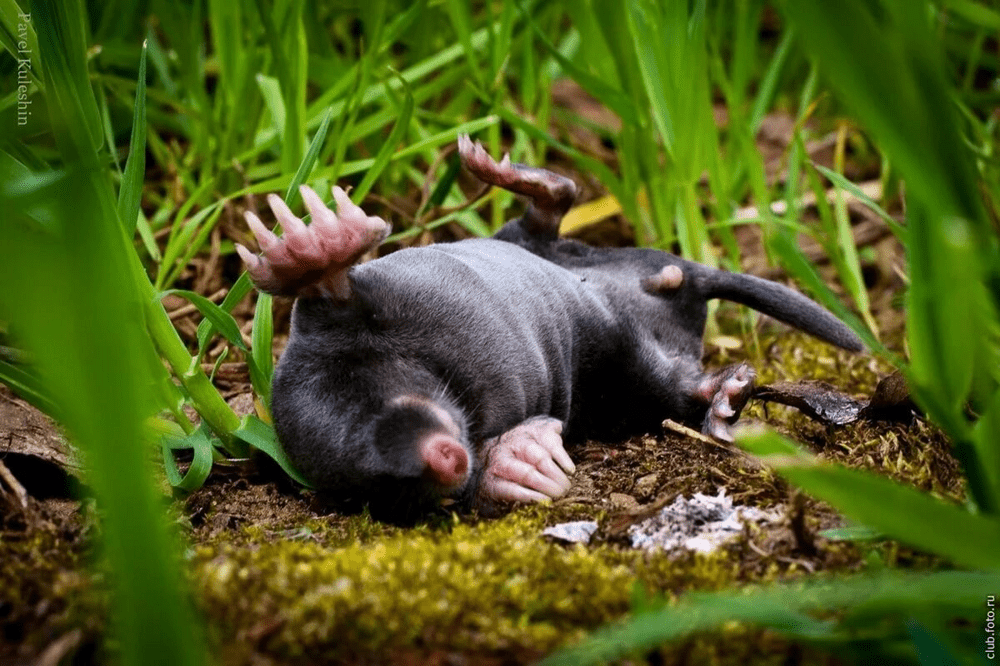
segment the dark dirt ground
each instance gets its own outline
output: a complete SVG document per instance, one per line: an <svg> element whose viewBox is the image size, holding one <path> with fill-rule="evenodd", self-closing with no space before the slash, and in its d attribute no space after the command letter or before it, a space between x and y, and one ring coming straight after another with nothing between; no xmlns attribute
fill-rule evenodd
<svg viewBox="0 0 1000 666"><path fill-rule="evenodd" d="M185 545L185 559L197 606L205 614L209 638L222 664L384 663L449 665L524 663L625 614L639 590L670 599L688 590L713 590L750 582L793 579L818 572L859 570L875 559L897 566L926 567L931 559L892 543L859 544L826 540L817 532L845 523L830 507L798 493L780 478L733 448L666 431L615 443L592 442L571 452L578 466L569 495L547 506L518 508L499 520L441 513L414 527L385 526L362 515L344 515L261 461L216 467L205 486L191 495L170 497L169 512ZM0 664L101 664L108 574L93 546L99 530L91 501L73 499L81 493L80 471L51 423L8 390L0 389L0 504ZM843 429L819 424L786 407L753 401L741 420L764 422L800 442L824 459L878 471L944 497L962 498L960 474L944 437L918 417L898 422L859 422ZM750 358L760 371L759 382L822 380L847 393L866 397L892 368L870 355L841 352L762 319L747 331L745 315L726 304L706 335L705 362L711 368ZM736 504L783 508L786 518L778 525L750 529L716 555L645 554L627 548L625 528L682 495L715 494L723 487ZM830 663L830 659L759 630L731 626L717 635L702 636L631 659L635 663ZM884 340L898 350L902 339L900 248L878 219L853 204L851 210L874 313ZM203 294L214 294L232 279L237 259L213 256L196 259L184 279ZM758 139L772 177L778 178L791 120L778 114L767 119ZM566 547L541 536L543 527L578 518L597 520L600 527L591 545ZM246 412L252 400L244 363L224 362L215 378L220 390ZM746 272L781 279L765 262L756 226L739 229ZM630 227L616 216L583 231L581 238L603 244L629 244ZM174 322L185 336L193 336L198 315L178 312ZM833 144L824 139L810 146L814 160L829 163ZM874 177L870 165L850 162L849 176L858 181ZM219 232L243 240L246 229L231 219ZM277 310L276 331L287 331L287 303ZM567 93L562 105L582 107L586 101ZM607 151L582 134L576 144ZM584 177L579 178L589 198L598 194ZM249 302L234 314L249 323Z"/></svg>

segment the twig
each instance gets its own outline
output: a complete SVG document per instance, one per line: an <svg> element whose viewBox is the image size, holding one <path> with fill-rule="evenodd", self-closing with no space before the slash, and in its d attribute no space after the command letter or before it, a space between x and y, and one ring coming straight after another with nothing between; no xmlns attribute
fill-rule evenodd
<svg viewBox="0 0 1000 666"><path fill-rule="evenodd" d="M28 494L26 490L0 459L0 478L11 490L16 497L22 509L26 509L28 505L27 500Z"/></svg>
<svg viewBox="0 0 1000 666"><path fill-rule="evenodd" d="M73 650L78 647L81 642L83 637L83 633L81 629L75 628L60 637L48 645L35 662L35 666L56 666Z"/></svg>
<svg viewBox="0 0 1000 666"><path fill-rule="evenodd" d="M731 453L732 449L720 443L698 431L670 419L665 419L662 424L663 427L674 432L697 440L703 443L719 448Z"/></svg>

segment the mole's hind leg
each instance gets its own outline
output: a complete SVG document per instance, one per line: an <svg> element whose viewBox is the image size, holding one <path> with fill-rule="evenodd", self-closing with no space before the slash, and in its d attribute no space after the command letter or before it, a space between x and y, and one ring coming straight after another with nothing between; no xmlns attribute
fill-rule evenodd
<svg viewBox="0 0 1000 666"><path fill-rule="evenodd" d="M295 296L323 296L345 301L351 293L347 275L348 270L365 252L378 246L390 230L389 224L377 216L369 216L352 202L342 188L332 187L338 212L331 211L311 188L302 185L300 192L312 218L311 224L307 226L274 194L269 195L268 202L284 233L282 239L269 231L255 214L247 210L245 217L262 250L262 256L256 256L239 244L237 249L258 289L273 294Z"/></svg>
<svg viewBox="0 0 1000 666"><path fill-rule="evenodd" d="M561 496L571 486L567 476L576 470L562 443L562 422L552 417L538 416L530 418L486 444L486 457L480 492L479 503L487 505L497 501L534 502L543 501Z"/></svg>
<svg viewBox="0 0 1000 666"><path fill-rule="evenodd" d="M654 415L661 420L664 416L692 426L700 426L702 432L719 440L728 442L733 440L729 427L736 420L752 393L756 375L753 369L745 363L733 366L708 374L703 371L697 357L684 354L669 354L657 344L649 343L640 347L645 350L637 355L635 376L653 398L652 408L658 412Z"/></svg>
<svg viewBox="0 0 1000 666"><path fill-rule="evenodd" d="M703 378L695 389L696 396L707 401L709 405L702 424L702 432L719 440L729 442L734 441L729 426L737 421L742 410L753 391L756 373L748 364L744 363L738 365L727 367Z"/></svg>
<svg viewBox="0 0 1000 666"><path fill-rule="evenodd" d="M473 143L467 135L459 135L458 140L459 153L466 168L484 183L500 187L529 198L530 204L519 224L530 237L541 240L553 240L557 239L560 221L572 204L578 193L576 184L570 179L547 170L511 163L507 154L498 164L478 142Z"/></svg>

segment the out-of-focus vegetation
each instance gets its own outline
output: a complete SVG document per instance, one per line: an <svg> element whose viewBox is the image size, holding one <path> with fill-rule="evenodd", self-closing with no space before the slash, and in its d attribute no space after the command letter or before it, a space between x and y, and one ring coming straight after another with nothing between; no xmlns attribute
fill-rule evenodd
<svg viewBox="0 0 1000 666"><path fill-rule="evenodd" d="M251 290L245 273L214 301L196 290L187 269L200 256L234 257L232 236L220 233L230 209L254 195L277 190L296 208L298 184L351 184L353 199L392 218L400 244L450 224L471 235L487 235L506 218L512 196L493 191L484 216L464 206L453 144L458 133L472 132L497 156L509 149L513 160L539 165L559 156L611 195L569 216L576 226L592 221L590 210L623 212L640 244L676 250L698 260L739 269L735 224L758 224L769 256L856 328L872 349L903 365L918 403L951 436L968 481L969 507L954 507L887 482L822 466L769 435L746 439L747 447L772 459L792 480L884 533L945 556L960 567L996 572L1000 538L1000 260L997 235L997 10L972 0L766 3L761 0L654 2L443 1L343 3L309 1L108 2L0 0L0 210L0 319L9 329L1 346L23 348L28 356L0 357L0 379L62 422L85 453L102 511L106 549L117 578L119 628L125 662L196 663L201 652L182 598L144 447L151 441L162 450L167 479L181 491L200 487L218 460L263 451L294 476L267 422L272 354L272 302L260 296L252 329L244 332L230 312ZM806 603L775 590L755 615L739 597L690 602L687 618L708 607L700 623L676 624L679 609L643 616L632 625L634 649L737 616L834 648L857 647L858 628L873 618L901 618L861 637L911 660L929 645L965 657L969 633L950 622L982 610L974 591L997 581L995 574L955 572L938 579L890 578L863 595L864 580L818 588ZM842 172L849 150L877 164L886 208L906 201L901 222L877 209L909 252L907 359L890 354L879 342L844 201L817 206L818 223L805 224L801 215L806 194L826 203L827 182L856 194ZM246 359L258 402L256 415L237 418L201 368L207 353L221 338L229 343L213 360ZM779 109L794 117L793 139L777 174L769 172L754 140L767 114ZM609 123L581 117L554 101L554 84L571 80L615 115ZM205 316L194 342L179 336L160 302L168 293L188 299ZM796 244L799 233L816 239L834 268L851 307L834 297ZM805 147L817 132L838 131L833 170L811 163ZM822 622L796 609L850 609L841 623ZM938 602L950 584L958 591L947 608ZM417 207L398 205L399 195L416 193ZM587 143L573 129L583 125L599 141ZM182 454L190 463L182 474L175 459ZM184 407L201 415L197 427Z"/></svg>

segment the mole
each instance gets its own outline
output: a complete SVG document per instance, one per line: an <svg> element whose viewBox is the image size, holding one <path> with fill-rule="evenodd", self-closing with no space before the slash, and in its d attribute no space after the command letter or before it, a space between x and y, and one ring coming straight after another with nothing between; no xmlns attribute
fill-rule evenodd
<svg viewBox="0 0 1000 666"><path fill-rule="evenodd" d="M399 250L363 264L359 259L386 239L390 224L353 204L343 189L333 186L334 212L306 185L300 189L312 222L307 226L273 193L267 201L284 233L279 239L250 211L245 216L260 246L260 256L236 246L258 290L295 298L289 340L274 373L271 410L278 440L297 469L325 494L366 504L375 518L392 519L422 514L446 503L491 514L508 502L541 502L565 494L575 469L566 447L586 440L613 441L657 430L667 417L688 424L719 440L732 441L731 428L751 394L756 373L745 362L709 373L701 367L702 339L709 299L720 298L742 303L844 349L861 350L861 342L841 321L810 299L778 283L712 268L654 249L593 247L557 236L560 221L578 195L574 181L546 170L494 159L466 135L458 143L462 164L479 179L528 198L525 214L506 223L494 236Z"/></svg>

